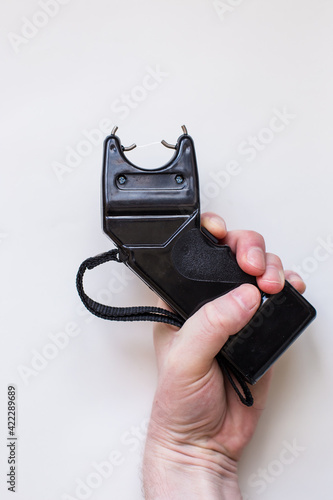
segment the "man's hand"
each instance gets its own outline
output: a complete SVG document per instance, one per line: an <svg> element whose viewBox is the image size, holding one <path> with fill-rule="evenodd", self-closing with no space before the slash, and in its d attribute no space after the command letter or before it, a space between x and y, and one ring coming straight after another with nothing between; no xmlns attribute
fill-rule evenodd
<svg viewBox="0 0 333 500"><path fill-rule="evenodd" d="M237 463L244 447L251 439L266 401L272 373L270 369L251 389L255 404L250 408L243 405L218 366L215 357L230 336L236 333L248 323L260 304L260 294L257 288L248 284L244 284L225 295L205 305L187 321L181 329L160 323L154 327L154 340L159 376L148 433L144 461L144 486L147 500L168 499L241 499L237 479ZM202 216L202 225L223 243L229 245L242 269L249 274L256 276L258 285L262 291L271 294L282 290L285 278L302 294L305 289L304 281L295 273L290 271L284 272L281 260L276 255L265 252L265 243L262 236L252 231L227 231L223 219L213 214L207 213ZM161 300L159 306L167 307Z"/></svg>

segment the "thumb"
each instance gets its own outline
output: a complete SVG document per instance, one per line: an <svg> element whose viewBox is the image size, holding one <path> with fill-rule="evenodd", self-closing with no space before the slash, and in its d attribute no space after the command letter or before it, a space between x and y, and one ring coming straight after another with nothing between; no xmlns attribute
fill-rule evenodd
<svg viewBox="0 0 333 500"><path fill-rule="evenodd" d="M206 373L211 367L215 357L227 340L229 336L236 333L247 324L257 309L260 303L260 292L255 286L248 284L243 284L230 292L206 304L198 311L186 321L179 333L178 344L179 352L182 353L182 370L186 371L189 376L198 376Z"/></svg>

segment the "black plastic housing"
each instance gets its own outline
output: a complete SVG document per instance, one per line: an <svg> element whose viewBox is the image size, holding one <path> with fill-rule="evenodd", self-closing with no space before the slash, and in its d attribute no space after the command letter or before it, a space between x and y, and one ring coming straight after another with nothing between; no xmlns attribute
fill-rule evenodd
<svg viewBox="0 0 333 500"><path fill-rule="evenodd" d="M158 169L148 170L135 166L125 157L119 138L113 134L106 138L104 145L104 160L102 184L103 228L105 232L119 248L121 258L128 267L185 319L207 302L224 294L243 283L256 284L256 279L242 271L228 246L219 244L215 237L200 226L199 181L193 140L187 133L179 137L174 155L170 162ZM255 383L298 336L316 315L315 309L287 281L284 289L278 294L269 296L262 294L262 304L248 325L235 335L230 338L218 355L227 358L234 368L251 384Z"/></svg>

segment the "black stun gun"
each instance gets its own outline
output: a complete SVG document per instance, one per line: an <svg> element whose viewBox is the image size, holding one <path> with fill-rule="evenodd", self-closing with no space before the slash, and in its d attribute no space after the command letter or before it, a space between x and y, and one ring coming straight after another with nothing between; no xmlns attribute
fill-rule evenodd
<svg viewBox="0 0 333 500"><path fill-rule="evenodd" d="M124 148L116 134L116 127L105 141L103 177L103 230L117 246L122 261L185 320L206 303L228 292L244 282L257 286L255 278L242 271L228 246L219 244L217 239L200 225L200 207L198 174L193 140L182 126L184 134L179 137L176 145L172 146L162 141L165 145L175 149L174 157L165 166L152 170L146 170L133 165L123 153L130 148ZM262 293L261 305L252 319L241 331L229 338L217 357L231 365L234 371L251 384L255 383L300 334L316 315L315 309L287 281L283 290L279 294L269 295Z"/></svg>

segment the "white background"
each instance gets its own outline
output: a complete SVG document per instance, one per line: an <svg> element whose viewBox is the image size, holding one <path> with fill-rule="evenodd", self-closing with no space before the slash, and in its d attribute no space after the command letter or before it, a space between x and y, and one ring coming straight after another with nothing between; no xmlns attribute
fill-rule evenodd
<svg viewBox="0 0 333 500"><path fill-rule="evenodd" d="M332 494L332 295L332 254L321 245L332 237L332 86L333 3L328 0L226 0L219 15L211 0L64 1L41 8L42 2L21 0L1 3L1 182L0 186L1 338L0 445L2 498L13 498L3 478L8 471L6 441L6 385L13 383L18 389L17 500L84 499L83 490L76 490L78 481L99 481L93 464L108 461L112 452L122 461L84 498L138 500L142 498L140 471L144 431L156 383L156 374L150 324L109 323L91 316L81 306L75 287L75 273L82 260L113 247L102 231L100 217L100 185L102 145L95 132L95 144L88 143L84 133L99 128L101 121L110 121L100 138L116 124L124 146L134 142L142 146L164 139L175 143L184 122L195 142L205 209L221 213L230 228L254 229L265 236L268 250L280 255L286 268L298 266L307 277L307 297L317 308L318 318L277 364L267 409L240 463L240 480L245 499L330 499ZM86 286L90 294L114 305L154 304L154 295L121 265L109 264L87 275ZM164 165L173 152L155 144L127 153L131 160L146 168ZM279 132L266 131L277 110L290 116ZM59 335L69 343L61 349L55 347L50 335L74 328L75 336ZM243 152L250 137L259 136L259 150ZM237 175L226 177L227 166L232 160L238 163ZM73 164L66 163L66 157L72 149L81 151ZM296 445L296 452L285 455L285 447ZM161 75L155 80L147 76L154 70ZM212 179L214 175L228 180L219 184ZM35 360L44 353L54 359Z"/></svg>

